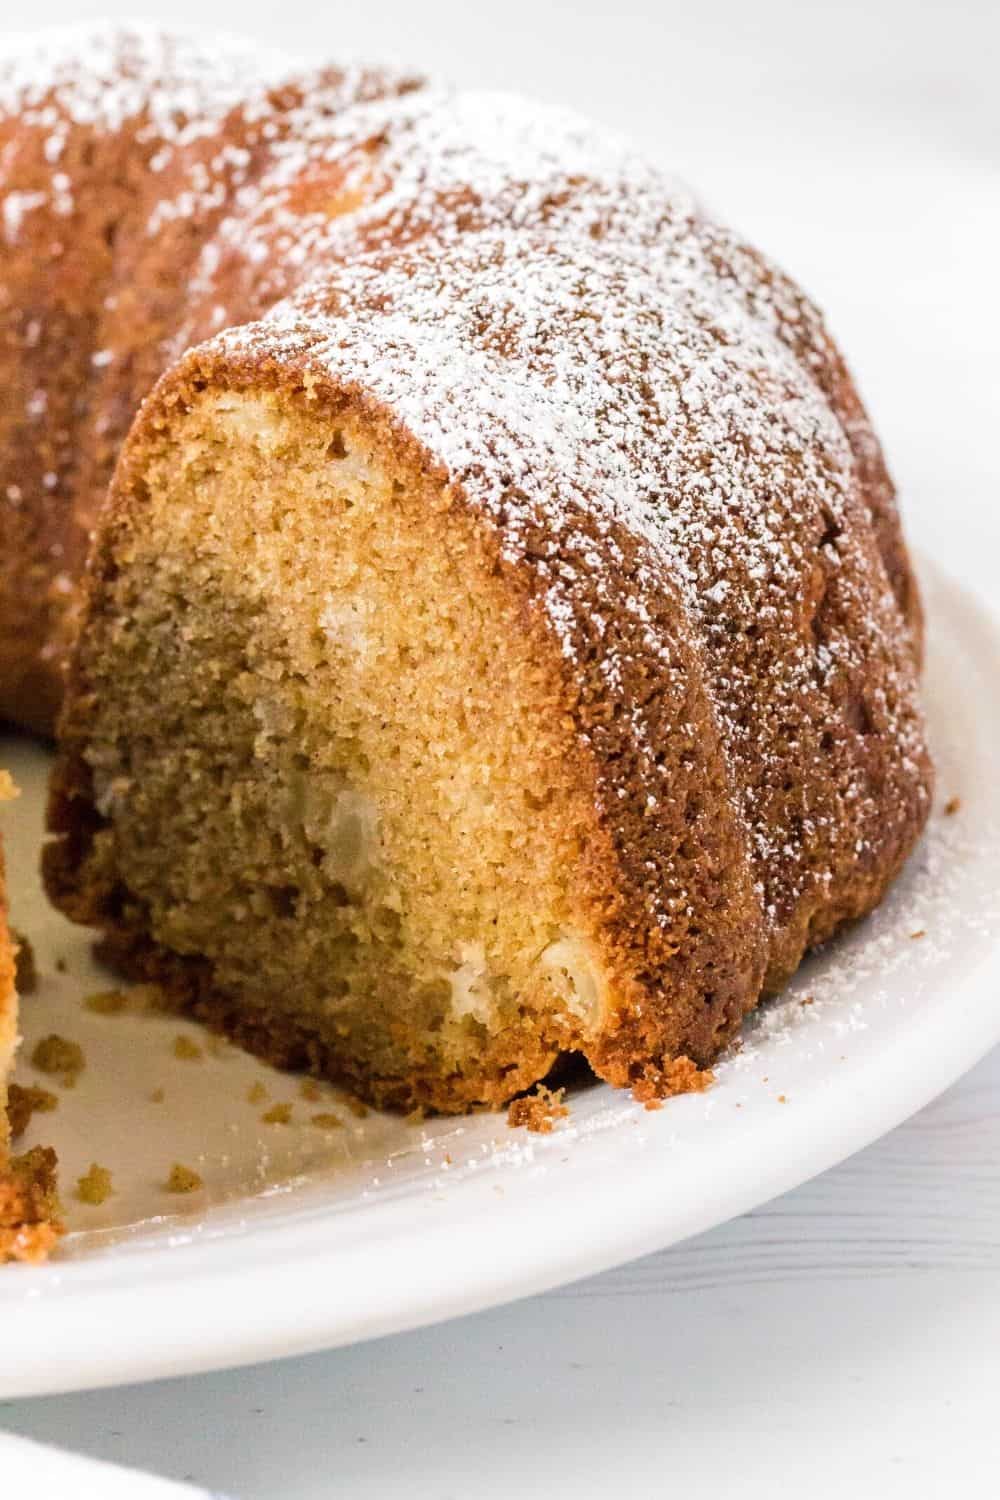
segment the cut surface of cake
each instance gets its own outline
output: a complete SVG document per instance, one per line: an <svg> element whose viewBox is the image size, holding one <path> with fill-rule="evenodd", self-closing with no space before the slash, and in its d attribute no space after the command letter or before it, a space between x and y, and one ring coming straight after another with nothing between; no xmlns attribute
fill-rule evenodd
<svg viewBox="0 0 1000 1500"><path fill-rule="evenodd" d="M248 77L227 62L223 88L188 44L111 36L93 44L98 59L15 67L6 84L7 193L42 195L17 218L6 308L29 306L43 329L64 304L24 281L62 216L95 241L69 364L45 362L18 313L3 357L39 424L10 426L7 461L37 465L37 489L18 481L20 579L39 566L51 585L29 649L7 615L6 703L42 725L63 693L58 667L73 643L45 861L49 892L66 914L98 929L115 964L273 1060L344 1081L378 1103L449 1110L498 1105L545 1077L562 1053L582 1053L601 1077L650 1097L669 1092L679 1058L709 1065L762 995L783 985L808 948L878 903L917 838L929 808L931 775L917 693L921 611L882 455L847 371L816 310L792 282L621 142L571 116L503 96L443 92L380 71ZM81 591L82 532L97 532ZM73 458L43 455L67 431Z"/></svg>

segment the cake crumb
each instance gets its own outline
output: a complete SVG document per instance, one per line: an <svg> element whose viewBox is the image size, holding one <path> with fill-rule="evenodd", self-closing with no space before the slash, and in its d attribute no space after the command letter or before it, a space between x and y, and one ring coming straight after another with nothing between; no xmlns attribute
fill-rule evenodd
<svg viewBox="0 0 1000 1500"><path fill-rule="evenodd" d="M174 1057L183 1060L199 1060L204 1056L201 1047L191 1039L183 1034L179 1034L175 1037L172 1048Z"/></svg>
<svg viewBox="0 0 1000 1500"><path fill-rule="evenodd" d="M800 1005L803 1007L811 1006L815 1003L814 996L807 996L801 1000Z"/></svg>
<svg viewBox="0 0 1000 1500"><path fill-rule="evenodd" d="M699 1069L693 1060L684 1054L669 1061L663 1070L659 1070L637 1081L632 1088L633 1097L638 1103L647 1104L652 1100L661 1101L665 1098L687 1093L703 1093L715 1083L715 1076L711 1069Z"/></svg>
<svg viewBox="0 0 1000 1500"><path fill-rule="evenodd" d="M158 1104L163 1103L166 1097L164 1088L157 1086L149 1095L149 1101Z"/></svg>
<svg viewBox="0 0 1000 1500"><path fill-rule="evenodd" d="M320 1112L311 1116L311 1123L316 1126L322 1129L327 1130L342 1128L343 1122L339 1116L333 1112Z"/></svg>
<svg viewBox="0 0 1000 1500"><path fill-rule="evenodd" d="M13 929L11 935L16 946L15 963L15 987L21 997L32 994L38 989L39 976L33 946L30 940L23 932Z"/></svg>
<svg viewBox="0 0 1000 1500"><path fill-rule="evenodd" d="M203 1179L197 1171L181 1163L173 1163L165 1185L166 1191L178 1194L185 1194L197 1191L204 1186Z"/></svg>
<svg viewBox="0 0 1000 1500"><path fill-rule="evenodd" d="M531 1133L548 1134L553 1132L557 1120L568 1116L569 1110L564 1102L565 1089L550 1090L543 1084L539 1084L533 1093L521 1096L513 1100L508 1107L507 1119L509 1128L526 1127Z"/></svg>
<svg viewBox="0 0 1000 1500"><path fill-rule="evenodd" d="M666 1071L669 1093L675 1095L686 1093L703 1093L715 1084L715 1073L709 1068L699 1069L692 1059L686 1056L681 1056L670 1061Z"/></svg>
<svg viewBox="0 0 1000 1500"><path fill-rule="evenodd" d="M918 929L910 934L911 940L918 940L924 938L926 935L926 929Z"/></svg>
<svg viewBox="0 0 1000 1500"><path fill-rule="evenodd" d="M957 814L961 807L961 799L957 796L952 796L946 803L944 807L944 814L949 817Z"/></svg>
<svg viewBox="0 0 1000 1500"><path fill-rule="evenodd" d="M788 1102L786 1095L782 1093L777 1096L777 1100L780 1104L784 1104Z"/></svg>
<svg viewBox="0 0 1000 1500"><path fill-rule="evenodd" d="M55 967L57 972L64 975L67 971L68 967L66 959L62 956L58 956L55 961Z"/></svg>
<svg viewBox="0 0 1000 1500"><path fill-rule="evenodd" d="M246 1097L249 1104L254 1105L262 1103L268 1098L268 1091L264 1084L258 1080L253 1083L248 1090Z"/></svg>
<svg viewBox="0 0 1000 1500"><path fill-rule="evenodd" d="M289 1103L279 1103L274 1104L271 1108L263 1113L260 1117L263 1123L287 1125L291 1122L293 1106Z"/></svg>
<svg viewBox="0 0 1000 1500"><path fill-rule="evenodd" d="M58 1107L58 1098L54 1093L35 1085L24 1086L13 1083L9 1086L7 1108L11 1138L16 1139L25 1132L33 1114L37 1112L51 1112Z"/></svg>
<svg viewBox="0 0 1000 1500"><path fill-rule="evenodd" d="M33 1050L30 1059L33 1066L43 1073L58 1076L63 1087L72 1087L85 1066L84 1052L79 1044L54 1032L39 1041Z"/></svg>
<svg viewBox="0 0 1000 1500"><path fill-rule="evenodd" d="M301 1097L308 1102L318 1102L322 1097L322 1091L316 1081L310 1078L306 1078L301 1082L299 1092Z"/></svg>
<svg viewBox="0 0 1000 1500"><path fill-rule="evenodd" d="M92 993L84 998L83 1005L87 1010L99 1015L111 1015L120 1013L128 1005L128 997L120 990L110 990Z"/></svg>
<svg viewBox="0 0 1000 1500"><path fill-rule="evenodd" d="M56 1192L57 1156L51 1148L36 1147L23 1155L10 1160L9 1169L0 1180L0 1262L13 1261L38 1265L45 1261L64 1229Z"/></svg>
<svg viewBox="0 0 1000 1500"><path fill-rule="evenodd" d="M106 1167L92 1162L87 1172L77 1180L76 1196L82 1202L91 1206L100 1206L113 1194L112 1174Z"/></svg>

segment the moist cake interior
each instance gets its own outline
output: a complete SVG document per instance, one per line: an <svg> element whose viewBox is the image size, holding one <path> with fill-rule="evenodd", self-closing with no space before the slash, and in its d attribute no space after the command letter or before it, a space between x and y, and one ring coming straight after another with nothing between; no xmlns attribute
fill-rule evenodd
<svg viewBox="0 0 1000 1500"><path fill-rule="evenodd" d="M110 608L92 625L83 656L95 704L87 752L100 826L78 881L129 929L148 932L186 971L202 1010L278 1061L306 1062L361 1083L377 1099L459 1108L507 1099L601 1022L606 995L574 885L585 856L587 794L556 735L558 712L524 608L496 579L473 523L374 450L371 429L348 421L332 432L328 419L267 394L213 391L202 396L146 466L143 524L116 551Z"/></svg>

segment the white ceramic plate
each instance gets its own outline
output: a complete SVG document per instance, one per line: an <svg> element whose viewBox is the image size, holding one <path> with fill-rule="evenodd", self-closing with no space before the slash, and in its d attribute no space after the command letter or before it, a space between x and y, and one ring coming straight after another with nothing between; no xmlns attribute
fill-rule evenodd
<svg viewBox="0 0 1000 1500"><path fill-rule="evenodd" d="M37 1038L54 1030L83 1044L88 1066L54 1113L36 1116L27 1143L49 1140L59 1149L70 1234L50 1266L0 1271L0 1397L185 1373L317 1349L403 1329L542 1290L669 1244L751 1208L839 1161L921 1107L1000 1040L1000 632L985 607L934 574L926 581L930 643L926 695L939 771L937 806L928 833L903 878L876 916L807 964L787 994L756 1017L707 1095L682 1097L651 1113L604 1086L581 1087L571 1098L571 1116L549 1137L510 1130L500 1116L420 1123L380 1116L354 1117L331 1089L320 1102L302 1099L299 1080L274 1073L233 1048L211 1048L196 1027L140 1010L105 1017L83 1007L81 997L112 984L89 961L86 937L46 908L34 876L47 756L25 742L0 743L0 762L13 768L25 794L6 815L15 917L34 940L44 978L24 1007L25 1059ZM93 1159L112 1168L116 1193L99 1209L75 1201L72 1185ZM188 1198L169 1194L162 1185L175 1160L196 1168L206 1185ZM266 1125L260 1117L275 1102L293 1103L291 1123ZM172 1047L182 1033L203 1049L201 1058L177 1058ZM340 1129L320 1129L310 1117L333 1110L344 1118ZM48 1082L24 1062L21 1081ZM267 1100L246 1097L256 1082L267 1088ZM955 796L962 806L950 816L942 808Z"/></svg>

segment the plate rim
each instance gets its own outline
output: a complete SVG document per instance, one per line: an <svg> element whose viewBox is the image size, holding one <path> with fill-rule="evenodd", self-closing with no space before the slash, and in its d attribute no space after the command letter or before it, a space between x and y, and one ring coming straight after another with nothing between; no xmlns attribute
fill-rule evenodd
<svg viewBox="0 0 1000 1500"><path fill-rule="evenodd" d="M116 1256L3 1271L17 1281L18 1297L0 1296L6 1354L0 1369L0 1399L85 1389L220 1369L332 1348L405 1331L547 1291L675 1244L769 1202L870 1144L938 1096L1000 1041L1000 1012L991 978L994 954L985 951L943 1004L924 1005L899 1031L853 1063L847 1076L817 1085L796 1099L796 1131L789 1136L784 1110L755 1117L730 1142L725 1180L700 1193L704 1151L696 1147L671 1157L669 1183L656 1182L651 1155L640 1152L609 1175L600 1165L559 1176L557 1163L531 1199L527 1225L502 1212L486 1181L451 1199L448 1213L436 1215L426 1195L366 1204L363 1221L370 1231L349 1244L338 1243L344 1216L330 1213L260 1225L245 1236L185 1244L182 1259L162 1244ZM922 558L922 571L971 633L985 630L1000 660L1000 612L984 594ZM58 1310L58 1351L38 1338L40 1303ZM196 1282L202 1291L193 1323L182 1316ZM892 1088L883 1087L891 1058ZM104 1331L95 1355L95 1332ZM964 1024L953 1024L959 1006Z"/></svg>

